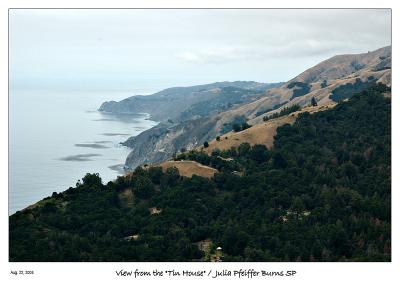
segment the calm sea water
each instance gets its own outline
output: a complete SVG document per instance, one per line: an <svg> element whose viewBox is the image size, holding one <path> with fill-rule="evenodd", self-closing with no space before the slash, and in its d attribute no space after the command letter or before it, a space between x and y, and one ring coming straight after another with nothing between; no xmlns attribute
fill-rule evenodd
<svg viewBox="0 0 400 283"><path fill-rule="evenodd" d="M100 173L104 183L114 179L122 173L122 166L130 150L119 144L130 136L134 136L156 124L156 122L149 120L147 114L127 115L119 116L101 113L97 111L102 102L110 100L120 100L134 94L148 94L153 90L140 90L131 92L81 91L37 91L15 90L11 89L9 96L9 213L11 214L50 195L54 192L64 191L73 185L87 173Z"/></svg>

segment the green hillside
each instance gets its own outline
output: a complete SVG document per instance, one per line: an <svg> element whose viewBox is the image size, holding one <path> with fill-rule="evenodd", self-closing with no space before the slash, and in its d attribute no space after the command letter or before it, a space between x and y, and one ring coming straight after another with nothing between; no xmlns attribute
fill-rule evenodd
<svg viewBox="0 0 400 283"><path fill-rule="evenodd" d="M329 110L312 114L302 113L294 124L278 128L273 149L269 150L264 146L243 144L238 148L216 153L211 157L201 153L187 153L180 158L192 159L220 170L211 180L196 176L190 178L182 177L172 167L163 173L161 168L137 169L132 175L104 185L97 174L88 174L75 187L47 198L29 208L10 216L10 261L194 261L211 260L217 257L223 261L391 261L391 101L379 93L386 90L375 87L357 95Z"/></svg>

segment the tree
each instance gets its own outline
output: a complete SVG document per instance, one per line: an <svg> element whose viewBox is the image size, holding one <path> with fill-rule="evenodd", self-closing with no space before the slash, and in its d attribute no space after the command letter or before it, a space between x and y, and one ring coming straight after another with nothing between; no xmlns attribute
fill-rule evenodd
<svg viewBox="0 0 400 283"><path fill-rule="evenodd" d="M216 148L212 150L211 156L219 156L221 154L221 150L217 148Z"/></svg>
<svg viewBox="0 0 400 283"><path fill-rule="evenodd" d="M98 173L94 173L94 174L87 173L82 179L84 185L86 185L90 187L95 186L101 186L102 184L102 180Z"/></svg>
<svg viewBox="0 0 400 283"><path fill-rule="evenodd" d="M291 209L295 214L297 219L299 218L299 215L301 215L305 208L303 201L300 197L295 197L292 202Z"/></svg>
<svg viewBox="0 0 400 283"><path fill-rule="evenodd" d="M233 126L232 127L234 132L238 132L242 131L251 127L251 125L250 125L246 122L241 123L243 124L236 124L238 123L233 124Z"/></svg>
<svg viewBox="0 0 400 283"><path fill-rule="evenodd" d="M247 122L243 122L245 123L242 123L241 128L241 130L243 130L247 129L251 127L252 126L247 123Z"/></svg>
<svg viewBox="0 0 400 283"><path fill-rule="evenodd" d="M318 104L316 99L314 98L316 97L312 97L311 101L311 105L313 106L317 106Z"/></svg>
<svg viewBox="0 0 400 283"><path fill-rule="evenodd" d="M216 139L216 141L220 141L220 136L217 136Z"/></svg>
<svg viewBox="0 0 400 283"><path fill-rule="evenodd" d="M150 167L148 170L148 174L151 180L154 184L160 184L160 181L163 174L162 169L161 167Z"/></svg>
<svg viewBox="0 0 400 283"><path fill-rule="evenodd" d="M266 146L264 145L259 145L257 144L253 146L250 152L250 157L258 163L262 163L267 161L269 159L270 155L270 154Z"/></svg>
<svg viewBox="0 0 400 283"><path fill-rule="evenodd" d="M246 247L249 240L249 237L247 233L243 231L238 227L231 227L233 226L225 228L227 229L223 232L225 232L222 237L222 246L223 248L228 254L233 255L239 255L243 252Z"/></svg>
<svg viewBox="0 0 400 283"><path fill-rule="evenodd" d="M241 130L241 126L239 124L235 123L236 124L233 124L232 128L234 132L240 132Z"/></svg>
<svg viewBox="0 0 400 283"><path fill-rule="evenodd" d="M208 148L209 146L209 144L206 140L203 144L204 148Z"/></svg>
<svg viewBox="0 0 400 283"><path fill-rule="evenodd" d="M238 148L238 152L240 156L244 156L248 154L251 148L251 147L249 143L242 143Z"/></svg>
<svg viewBox="0 0 400 283"><path fill-rule="evenodd" d="M134 192L135 196L139 198L146 199L150 198L154 193L155 192L153 183L151 181L148 177L142 176L138 176L135 181L135 185Z"/></svg>
<svg viewBox="0 0 400 283"><path fill-rule="evenodd" d="M171 167L167 168L165 173L163 176L163 183L167 184L165 185L171 185L169 186L176 184L177 182L180 178L179 170L175 167Z"/></svg>
<svg viewBox="0 0 400 283"><path fill-rule="evenodd" d="M284 156L279 152L275 152L273 156L273 163L274 167L279 168L285 168L287 166L287 162Z"/></svg>

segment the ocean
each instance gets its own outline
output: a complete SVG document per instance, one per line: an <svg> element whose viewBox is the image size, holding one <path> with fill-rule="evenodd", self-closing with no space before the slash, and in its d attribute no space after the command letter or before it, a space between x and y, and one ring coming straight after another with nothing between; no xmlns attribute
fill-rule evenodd
<svg viewBox="0 0 400 283"><path fill-rule="evenodd" d="M72 91L26 90L10 89L9 96L9 215L51 195L54 192L61 192L72 186L87 173L99 173L104 183L114 179L123 173L123 165L130 149L119 144L128 138L154 126L158 123L150 120L148 114L140 113L133 115L115 115L102 113L97 110L102 102L112 100L118 101L134 94L153 94L155 90L109 91Z"/></svg>

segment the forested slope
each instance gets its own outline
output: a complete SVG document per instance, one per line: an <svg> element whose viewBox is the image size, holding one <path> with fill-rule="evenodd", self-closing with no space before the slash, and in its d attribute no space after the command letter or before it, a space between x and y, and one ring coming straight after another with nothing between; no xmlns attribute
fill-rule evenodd
<svg viewBox="0 0 400 283"><path fill-rule="evenodd" d="M138 167L132 175L104 185L97 174L88 174L76 186L46 199L29 208L10 216L10 261L194 261L214 259L216 247L221 246L222 261L391 261L391 101L379 93L387 90L378 86L353 97L329 110L312 114L302 113L293 125L284 125L278 128L273 149L260 145L251 146L247 144L211 155L193 151L180 155L178 159L191 159L220 170L212 179L195 176L189 178L180 176L173 167L163 172L161 168L153 167L147 170Z"/></svg>
<svg viewBox="0 0 400 283"><path fill-rule="evenodd" d="M362 91L378 84L391 85L391 45L376 50L360 54L347 54L334 56L306 70L287 82L271 89L272 84L265 85L252 82L224 82L236 87L223 88L215 92L215 84L208 85L214 88L204 92L187 93L183 96L172 95L178 89L174 88L167 90L171 94L164 98L172 96L176 99L165 103L149 103L165 118L180 114L181 119L173 119L176 123L162 123L122 143L132 149L125 162L126 169L131 171L138 166L148 163L158 163L169 159L182 149L191 150L202 145L206 141L211 140L232 130L234 124L246 122L251 125L261 124L264 118L280 112L285 108L289 108L296 105L303 107L309 105L314 98L319 106L328 105L350 97L353 93ZM189 109L182 106L183 101L193 103L202 97L208 98L210 94L213 99L193 104ZM136 103L137 98L133 97L126 100L118 105L132 105L131 111L140 104ZM150 100L159 96L155 95L145 98ZM260 93L260 87L264 87L265 91ZM153 113L142 108L142 112ZM173 108L168 110L163 107L169 106ZM192 86L185 90L193 90ZM181 116L180 111L184 111Z"/></svg>

